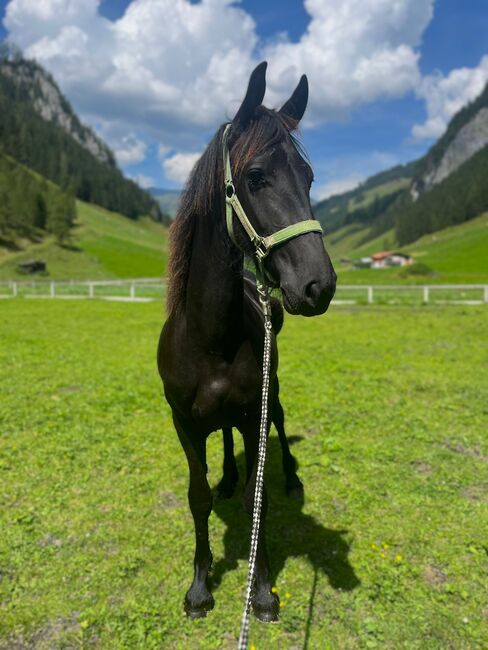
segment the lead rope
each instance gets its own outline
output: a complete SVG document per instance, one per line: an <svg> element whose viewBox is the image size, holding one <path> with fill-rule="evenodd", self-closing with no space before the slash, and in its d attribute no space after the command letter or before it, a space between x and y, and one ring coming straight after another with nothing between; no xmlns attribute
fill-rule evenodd
<svg viewBox="0 0 488 650"><path fill-rule="evenodd" d="M247 650L248 644L249 623L252 591L254 578L262 505L264 474L264 468L266 456L268 409L272 336L271 310L269 296L269 291L265 284L257 276L257 287L264 318L263 380L262 387L261 417L254 499L250 549L246 595L242 617L238 645L238 650Z"/></svg>

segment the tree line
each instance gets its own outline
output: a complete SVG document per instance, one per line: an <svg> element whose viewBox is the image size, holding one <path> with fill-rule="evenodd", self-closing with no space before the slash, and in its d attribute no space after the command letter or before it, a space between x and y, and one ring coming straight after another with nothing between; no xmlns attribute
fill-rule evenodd
<svg viewBox="0 0 488 650"><path fill-rule="evenodd" d="M0 239L9 241L20 236L32 238L40 234L47 232L54 234L59 243L64 243L69 237L70 230L76 218L76 202L72 193L62 191L56 186L37 176L8 157L0 153Z"/></svg>

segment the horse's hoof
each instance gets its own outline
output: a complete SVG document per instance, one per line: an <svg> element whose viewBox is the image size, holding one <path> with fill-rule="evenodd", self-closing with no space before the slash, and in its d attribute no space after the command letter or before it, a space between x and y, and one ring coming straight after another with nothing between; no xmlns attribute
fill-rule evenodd
<svg viewBox="0 0 488 650"><path fill-rule="evenodd" d="M194 603L190 603L185 599L184 605L184 609L186 614L188 618L195 619L202 618L206 617L208 612L212 610L214 606L214 597L210 594L208 598L204 601L198 604Z"/></svg>
<svg viewBox="0 0 488 650"><path fill-rule="evenodd" d="M276 594L270 594L272 593L261 596L256 596L252 602L252 606L254 615L259 621L267 623L276 622L279 620L279 599Z"/></svg>
<svg viewBox="0 0 488 650"><path fill-rule="evenodd" d="M203 618L207 616L207 610L203 608L199 609L192 609L188 607L185 604L185 612L188 618L193 619Z"/></svg>

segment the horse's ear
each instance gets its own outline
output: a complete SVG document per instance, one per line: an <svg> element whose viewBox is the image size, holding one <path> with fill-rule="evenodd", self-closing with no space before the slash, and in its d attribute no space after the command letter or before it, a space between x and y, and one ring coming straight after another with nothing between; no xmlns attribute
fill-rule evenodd
<svg viewBox="0 0 488 650"><path fill-rule="evenodd" d="M280 110L279 113L294 120L298 124L305 112L308 100L309 91L308 86L308 81L306 75L303 74L295 90L290 98L283 106Z"/></svg>
<svg viewBox="0 0 488 650"><path fill-rule="evenodd" d="M266 86L265 73L266 75L267 62L265 61L257 66L251 74L246 95L241 105L234 118L233 122L238 122L242 125L247 124L252 117L256 108L262 103L265 94Z"/></svg>

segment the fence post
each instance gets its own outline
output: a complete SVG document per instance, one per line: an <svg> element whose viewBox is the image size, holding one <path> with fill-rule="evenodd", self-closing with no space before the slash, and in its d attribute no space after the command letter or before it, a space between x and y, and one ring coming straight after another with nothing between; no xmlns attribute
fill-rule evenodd
<svg viewBox="0 0 488 650"><path fill-rule="evenodd" d="M488 303L488 285L485 285L484 290L484 302L487 303Z"/></svg>
<svg viewBox="0 0 488 650"><path fill-rule="evenodd" d="M93 283L89 283L89 297L92 298L94 297L94 287Z"/></svg>
<svg viewBox="0 0 488 650"><path fill-rule="evenodd" d="M130 294L131 301L132 300L136 299L135 298L135 282L131 283Z"/></svg>
<svg viewBox="0 0 488 650"><path fill-rule="evenodd" d="M13 297L17 297L18 295L18 289L17 282L12 282L12 293Z"/></svg>
<svg viewBox="0 0 488 650"><path fill-rule="evenodd" d="M429 301L429 288L428 286L424 286L423 289L423 302L427 304Z"/></svg>
<svg viewBox="0 0 488 650"><path fill-rule="evenodd" d="M50 297L53 298L54 298L56 294L55 293L55 282L51 282L50 285Z"/></svg>
<svg viewBox="0 0 488 650"><path fill-rule="evenodd" d="M368 286L367 291L368 296L367 301L368 299L368 304L372 304L373 302L373 288L372 286Z"/></svg>

